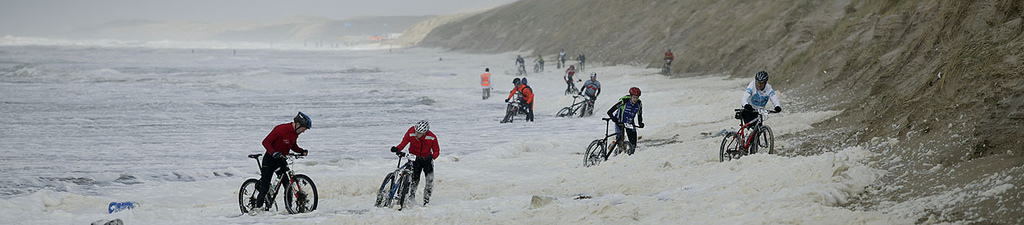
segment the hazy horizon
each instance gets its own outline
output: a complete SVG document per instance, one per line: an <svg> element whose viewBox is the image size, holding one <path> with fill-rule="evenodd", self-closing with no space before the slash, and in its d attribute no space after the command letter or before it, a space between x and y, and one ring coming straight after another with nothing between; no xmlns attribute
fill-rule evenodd
<svg viewBox="0 0 1024 225"><path fill-rule="evenodd" d="M178 22L187 21L216 23L227 22L267 22L300 16L321 17L337 20L374 16L409 16L442 15L489 8L512 2L515 0L440 0L426 1L404 0L354 1L307 0L286 2L263 0L246 1L242 0L204 1L195 0L160 1L101 0L91 1L60 0L16 0L0 3L0 35L51 35L110 22L124 20L147 20L159 22Z"/></svg>

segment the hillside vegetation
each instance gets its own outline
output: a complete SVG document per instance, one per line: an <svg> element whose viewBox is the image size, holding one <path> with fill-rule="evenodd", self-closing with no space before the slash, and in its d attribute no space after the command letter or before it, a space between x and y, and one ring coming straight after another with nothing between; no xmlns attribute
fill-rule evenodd
<svg viewBox="0 0 1024 225"><path fill-rule="evenodd" d="M771 83L789 98L782 101L793 111L844 110L838 117L816 125L812 131L785 138L805 140L783 148L784 155L811 155L852 145L870 146L879 155L873 165L890 173L872 192L848 207L869 210L880 204L911 204L915 201L952 193L965 195L918 222L967 221L1013 224L1024 223L1024 153L1024 34L1024 2L1011 0L949 1L893 1L877 0L801 1L690 0L668 1L635 0L523 0L437 27L424 37L420 45L463 51L493 53L520 50L549 56L563 49L570 55L586 53L589 61L607 64L625 64L661 67L660 54L670 47L677 56L672 73L680 77L715 73L746 79L760 69L772 73Z"/></svg>

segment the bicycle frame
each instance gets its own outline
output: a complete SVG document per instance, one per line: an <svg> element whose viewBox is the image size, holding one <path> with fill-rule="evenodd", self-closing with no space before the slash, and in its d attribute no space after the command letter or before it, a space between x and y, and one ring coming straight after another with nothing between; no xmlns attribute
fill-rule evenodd
<svg viewBox="0 0 1024 225"><path fill-rule="evenodd" d="M577 112L581 110L584 105L594 101L587 97L580 95L573 95L573 102L570 106L566 107L559 111L559 113L555 116L564 117L573 116ZM580 112L580 117L583 117L585 112ZM578 98L584 98L584 100L577 102ZM565 113L562 113L562 110L565 110Z"/></svg>
<svg viewBox="0 0 1024 225"><path fill-rule="evenodd" d="M606 122L606 135L604 139L603 143L607 143L607 139L612 137L616 137L614 141L619 142L611 146L612 148L608 149L608 151L602 156L606 159L616 150L620 152L626 147L624 142L625 136L622 140L618 140L617 136L621 133L625 132L625 129L636 129L634 124L630 123L628 128L624 127L622 131L609 134L609 127L611 118L603 118ZM611 149L613 148L617 148L619 149Z"/></svg>
<svg viewBox="0 0 1024 225"><path fill-rule="evenodd" d="M400 212L406 205L406 197L415 190L404 190L401 188L409 188L409 181L413 174L413 165L415 161L410 157L406 161L404 165L402 163L402 158L405 158L408 154L399 152L395 154L399 155L398 163L395 170L387 174L377 193L377 198L375 206L380 207L392 207L396 199L398 200L399 210Z"/></svg>
<svg viewBox="0 0 1024 225"><path fill-rule="evenodd" d="M403 153L399 158L397 167L395 171L393 172L395 181L401 180L400 177L408 176L412 174L412 169L414 160L407 159L405 165L401 165L402 158L407 157ZM400 185L394 185L388 189L390 189L389 193L389 197L393 198L397 192Z"/></svg>
<svg viewBox="0 0 1024 225"><path fill-rule="evenodd" d="M767 114L772 113L764 109L757 109L758 117L746 123L742 123L742 119L739 130L727 133L732 137L723 140L722 145L722 153L723 160L725 154L736 155L737 158L744 155L753 154L750 147L756 143L755 138L758 138L759 132L763 127L767 127L763 123L767 118ZM733 109L737 114L738 119L740 114L744 109ZM770 147L768 152L771 152Z"/></svg>
<svg viewBox="0 0 1024 225"><path fill-rule="evenodd" d="M276 201L276 196L279 192L280 189L285 183L283 179L286 177L288 181L288 188L292 188L293 192L291 193L295 193L297 198L298 191L302 189L294 180L295 175L293 170L289 168L289 170L281 172L280 170L274 172L278 174L277 176L273 176L271 182L274 186L273 188L269 188L265 198L269 205L264 206L268 208L272 205L277 208ZM257 161L258 168L262 168L261 162L258 157L250 157ZM293 158L298 158L302 156L300 155L290 154L285 157L289 156ZM287 165L291 165L293 161L292 159L287 159Z"/></svg>

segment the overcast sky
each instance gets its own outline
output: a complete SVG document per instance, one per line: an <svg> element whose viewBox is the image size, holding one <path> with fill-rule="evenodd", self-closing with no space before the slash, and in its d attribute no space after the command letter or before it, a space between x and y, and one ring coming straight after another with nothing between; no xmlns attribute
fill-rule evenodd
<svg viewBox="0 0 1024 225"><path fill-rule="evenodd" d="M316 16L339 20L360 16L437 15L450 14L492 7L513 2L516 0L279 0L275 1L269 0L0 0L0 35L29 35L39 33L59 32L116 20L142 19L166 22L177 21L222 22L249 21L259 22L270 21L296 16Z"/></svg>

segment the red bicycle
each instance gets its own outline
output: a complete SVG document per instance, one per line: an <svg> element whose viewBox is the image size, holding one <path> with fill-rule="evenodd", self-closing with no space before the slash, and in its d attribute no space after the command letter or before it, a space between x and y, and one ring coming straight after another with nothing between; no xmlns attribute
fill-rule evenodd
<svg viewBox="0 0 1024 225"><path fill-rule="evenodd" d="M759 149L767 149L767 154L775 154L774 147L774 137L771 128L763 123L768 117L768 113L776 113L762 109L757 109L759 117L751 121L740 126L739 130L727 132L721 143L720 152L720 162L722 162L734 159L738 159L746 155L756 154ZM744 109L735 109L737 119L741 119L739 113Z"/></svg>

